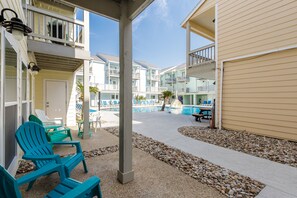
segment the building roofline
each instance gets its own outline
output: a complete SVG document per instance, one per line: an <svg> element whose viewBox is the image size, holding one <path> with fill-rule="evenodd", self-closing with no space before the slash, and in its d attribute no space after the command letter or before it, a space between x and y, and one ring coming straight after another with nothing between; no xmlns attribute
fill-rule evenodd
<svg viewBox="0 0 297 198"><path fill-rule="evenodd" d="M187 15L187 16L181 24L181 27L183 27L183 29L186 23L195 13L202 5L206 0L200 0L199 2L190 13L190 14Z"/></svg>

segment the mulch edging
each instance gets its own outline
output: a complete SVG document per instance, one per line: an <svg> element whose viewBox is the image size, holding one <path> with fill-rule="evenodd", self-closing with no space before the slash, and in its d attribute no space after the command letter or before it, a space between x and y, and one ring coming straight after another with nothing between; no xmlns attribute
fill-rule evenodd
<svg viewBox="0 0 297 198"><path fill-rule="evenodd" d="M202 183L206 184L216 189L224 195L228 197L255 197L265 186L265 185L257 181L245 176L243 176L235 172L221 167L217 165L211 163L203 159L184 152L178 149L173 148L162 143L152 139L136 133L133 133L133 146L146 152L150 154L156 158L176 168L195 179ZM105 130L117 136L118 136L119 132L118 128L111 127L109 128L105 128Z"/></svg>
<svg viewBox="0 0 297 198"><path fill-rule="evenodd" d="M289 165L293 167L297 167L297 142L290 141L253 134L243 131L222 130L216 129L211 129L204 127L189 126L185 127L180 127L178 130L181 134L191 138L212 144L234 150L252 155L258 157L270 160L276 162Z"/></svg>

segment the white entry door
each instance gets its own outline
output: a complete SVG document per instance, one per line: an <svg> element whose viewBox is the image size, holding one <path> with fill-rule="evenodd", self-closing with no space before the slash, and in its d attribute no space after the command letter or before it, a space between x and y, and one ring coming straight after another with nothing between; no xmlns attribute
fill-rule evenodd
<svg viewBox="0 0 297 198"><path fill-rule="evenodd" d="M66 117L67 99L66 100L67 94L67 82L63 81L46 80L45 83L45 109L46 113L49 118L63 118L64 122L66 121Z"/></svg>

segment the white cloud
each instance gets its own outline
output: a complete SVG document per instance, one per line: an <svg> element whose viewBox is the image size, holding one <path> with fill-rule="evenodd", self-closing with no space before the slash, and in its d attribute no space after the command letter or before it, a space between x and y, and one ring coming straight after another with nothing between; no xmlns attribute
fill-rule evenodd
<svg viewBox="0 0 297 198"><path fill-rule="evenodd" d="M154 15L156 16L167 23L168 24L169 24L169 20L167 19L168 15L168 0L155 0L153 4L148 8L140 15L133 21L133 31L136 31L138 28L140 23L150 15Z"/></svg>

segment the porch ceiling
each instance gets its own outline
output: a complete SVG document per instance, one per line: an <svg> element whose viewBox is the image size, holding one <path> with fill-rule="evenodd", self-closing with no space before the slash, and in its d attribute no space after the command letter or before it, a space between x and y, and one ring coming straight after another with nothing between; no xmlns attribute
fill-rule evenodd
<svg viewBox="0 0 297 198"><path fill-rule="evenodd" d="M191 30L193 32L201 36L211 40L214 41L215 39L215 24L213 21L215 18L215 7L213 7L203 12L198 15L194 15L190 17L187 21L185 21L182 25L183 28L186 28L186 22L190 22Z"/></svg>
<svg viewBox="0 0 297 198"><path fill-rule="evenodd" d="M59 56L54 55L46 54L35 52L35 56L38 66L42 69L53 70L64 71L73 72L76 70L83 64L83 60L79 59L72 58Z"/></svg>
<svg viewBox="0 0 297 198"><path fill-rule="evenodd" d="M121 1L126 1L124 0L88 0L84 1L80 0L59 0L59 1L64 3L70 5L81 8L82 9L87 10L96 14L98 14L114 20L119 21L121 13L120 10L120 5ZM128 10L129 18L132 20L138 16L147 6L151 4L154 0L127 0L129 3L129 12Z"/></svg>

